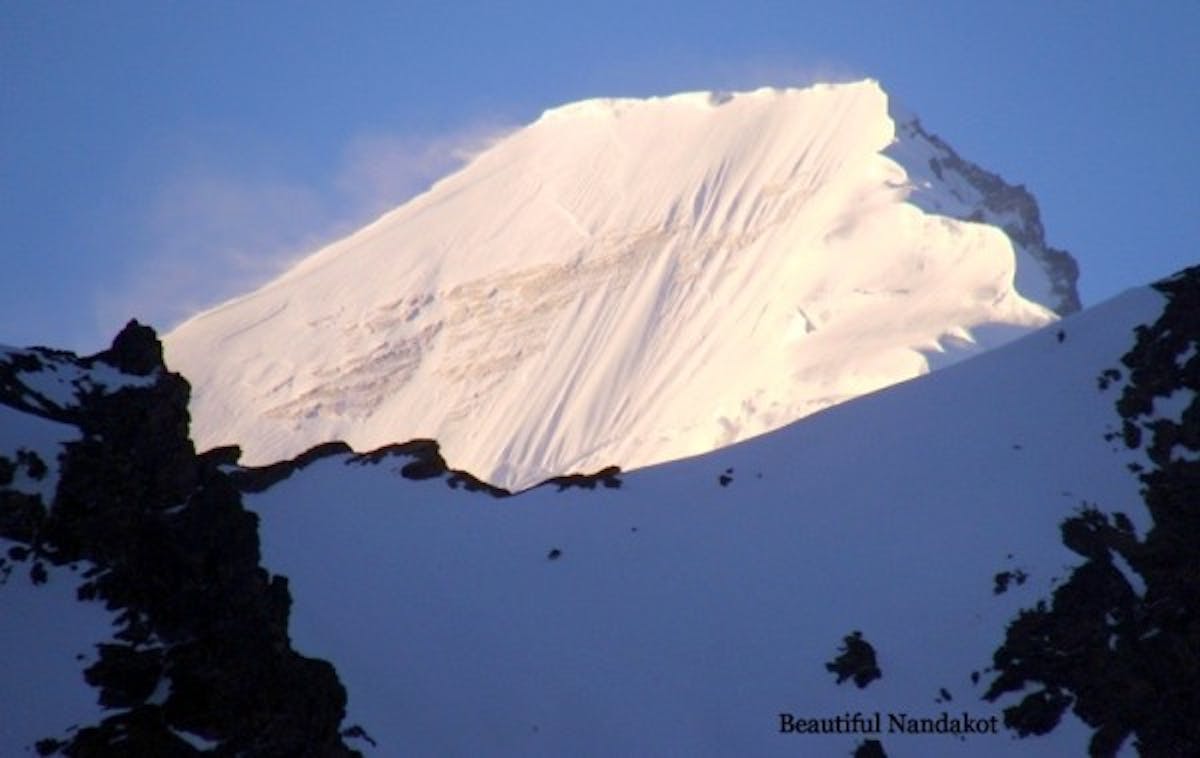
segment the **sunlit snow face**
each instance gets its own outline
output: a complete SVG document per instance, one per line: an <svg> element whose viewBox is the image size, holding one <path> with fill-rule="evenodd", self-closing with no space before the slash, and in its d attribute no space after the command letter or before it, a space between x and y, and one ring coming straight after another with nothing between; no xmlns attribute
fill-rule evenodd
<svg viewBox="0 0 1200 758"><path fill-rule="evenodd" d="M974 215L986 198L967 178L910 173L909 165L942 148L897 130L878 84L863 82L801 90L764 90L718 98L701 93L647 100L593 100L556 109L490 148L433 189L349 237L318 252L263 289L195 318L167 337L168 359L194 381L196 432L203 446L238 442L251 462L267 462L334 438L364 449L414 437L436 437L453 464L515 489L551 475L617 464L630 468L705 451L762 433L820 409L923 373L1049 321L1054 314L1013 288L1014 277L1045 277L1038 265L993 226L952 217ZM929 212L936 199L944 199L950 215Z"/></svg>

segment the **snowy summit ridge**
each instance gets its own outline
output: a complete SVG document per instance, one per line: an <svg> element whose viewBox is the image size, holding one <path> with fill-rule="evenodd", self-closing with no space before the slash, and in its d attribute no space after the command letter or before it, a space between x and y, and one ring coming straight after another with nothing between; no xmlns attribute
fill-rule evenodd
<svg viewBox="0 0 1200 758"><path fill-rule="evenodd" d="M339 438L362 450L417 437L437 438L450 462L495 484L517 489L554 475L615 464L631 468L711 450L965 357L1078 309L1072 258L1046 246L1033 197L958 157L912 118L894 116L884 89L870 81L743 93L691 93L662 98L591 100L556 108L497 143L427 192L311 256L260 289L196 316L165 337L169 361L194 382L193 431L201 448L236 442L252 465L292 456L318 443Z"/></svg>

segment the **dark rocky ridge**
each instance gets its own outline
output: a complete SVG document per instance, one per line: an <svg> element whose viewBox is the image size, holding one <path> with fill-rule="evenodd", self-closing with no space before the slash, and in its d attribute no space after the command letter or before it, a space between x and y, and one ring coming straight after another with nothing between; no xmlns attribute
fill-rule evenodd
<svg viewBox="0 0 1200 758"><path fill-rule="evenodd" d="M518 494L486 482L467 472L451 468L441 454L440 446L434 439L416 439L408 442L391 444L363 453L356 453L346 442L338 441L319 444L293 458L259 467L245 467L237 465L242 451L236 446L226 446L208 451L201 456L224 468L227 475L243 493L262 492L319 460L340 457L345 465L374 465L393 458L408 459L399 472L405 479L416 480L442 478L449 487L488 494L498 499ZM618 488L622 485L619 466L609 466L590 474L576 473L550 478L529 489L554 486L560 491L573 488L594 490L598 484L606 488Z"/></svg>
<svg viewBox="0 0 1200 758"><path fill-rule="evenodd" d="M111 715L65 735L49 735L37 745L38 753L77 756L181 756L201 753L177 733L188 733L218 744L211 754L259 756L332 756L356 754L341 738L347 695L330 663L301 656L291 649L287 628L291 601L286 580L261 568L256 516L243 507L238 489L212 458L198 457L188 435L188 383L163 365L161 347L152 329L131 322L108 350L86 359L43 348L0 356L0 404L80 428L81 439L65 444L53 503L0 485L0 535L25 546L10 552L4 563L29 562L35 584L50 568L83 561L93 565L79 591L80 601L99 600L118 615L114 638L97 645L98 659L82 673ZM62 405L36 393L22 382L21 373L40 370L52 363L87 369L103 363L149 381L109 392L77 382L75 404ZM151 697L164 681L168 686L165 697Z"/></svg>
<svg viewBox="0 0 1200 758"><path fill-rule="evenodd" d="M84 562L92 565L78 591L80 601L102 601L120 620L112 639L96 643L98 659L81 674L110 713L103 721L39 741L38 752L76 756L135 755L192 755L200 752L176 733L186 732L218 745L214 754L259 756L354 755L344 739L371 740L361 726L342 727L347 697L332 665L293 652L287 630L291 601L285 577L271 576L260 564L257 516L243 507L240 495L265 490L319 460L341 457L344 465L373 465L398 459L400 475L413 480L440 478L449 486L506 498L511 493L448 466L434 440L413 440L358 454L342 441L320 444L293 459L259 467L239 467L240 450L234 445L197 454L189 435L189 384L164 366L162 346L153 330L132 320L106 351L87 357L42 347L0 354L0 403L22 412L79 428L82 439L65 444L52 503L9 487L21 471L36 480L46 476L46 464L33 452L18 447L14 460L0 454L0 536L20 544L0 561L0 583L25 564L33 581L40 584L55 567ZM63 403L29 385L28 375L69 368L74 401ZM538 486L577 487L620 487L619 468L609 467L593 474L557 477ZM112 391L92 380L87 372L108 367L144 380ZM155 695L165 680L169 695Z"/></svg>
<svg viewBox="0 0 1200 758"><path fill-rule="evenodd" d="M218 448L203 454L225 466L229 477L242 492L255 493L264 491L317 461L329 458L342 457L344 465L376 465L386 460L400 458L408 460L400 469L400 473L405 479L416 480L443 478L452 489L462 487L469 491L485 493L497 498L508 497L514 493L485 482L467 472L451 469L441 455L438 443L433 440L420 439L402 443L395 443L364 453L356 453L346 442L338 441L319 444L291 459L259 467L242 467L237 465L241 452L237 445Z"/></svg>
<svg viewBox="0 0 1200 758"><path fill-rule="evenodd" d="M56 565L92 564L78 592L80 602L99 601L119 616L113 639L96 641L96 660L81 673L108 712L102 721L39 741L36 751L76 756L185 756L201 752L178 734L189 733L217 745L214 753L250 756L338 756L352 753L345 739L371 740L361 726L342 727L348 697L331 664L295 654L286 631L291 601L286 578L270 575L260 564L257 516L241 505L241 494L258 492L325 458L340 457L345 465L373 465L394 460L406 480L442 479L447 486L504 498L512 493L449 467L434 440L412 440L359 454L338 441L316 446L296 458L256 468L239 467L239 447L227 446L197 454L188 433L188 381L164 367L161 343L151 328L132 321L103 353L81 357L59 350L36 348L0 353L0 405L77 428L82 439L65 444L59 462L59 479L51 501L10 487L19 473L41 481L48 468L36 452L18 448L13 458L0 456L0 537L19 543L0 562L0 584L24 565L33 583L43 583ZM620 487L619 469L611 467L594 474L565 476L543 483L559 487ZM70 403L30 386L30 376L63 371L72 379ZM90 376L117 370L134 382L112 390Z"/></svg>
<svg viewBox="0 0 1200 758"><path fill-rule="evenodd" d="M1116 404L1122 425L1122 435L1129 449L1144 449L1152 465L1147 471L1135 463L1152 526L1139 538L1131 520L1121 512L1107 514L1091 503L1061 524L1062 543L1085 560L1049 599L1021 612L1007 629L1006 640L994 655L995 678L985 696L990 700L1031 689L1018 703L1005 709L1005 724L1023 736L1050 732L1068 707L1094 730L1090 744L1091 755L1112 756L1131 735L1140 754L1155 756L1200 756L1200 548L1200 342L1200 266L1155 285L1169 300L1157 322L1137 328L1135 346L1121 359L1129 378ZM1156 404L1183 392L1187 405L1173 417ZM1113 368L1100 376L1101 391L1120 379L1122 372ZM1132 586L1130 568L1145 589Z"/></svg>

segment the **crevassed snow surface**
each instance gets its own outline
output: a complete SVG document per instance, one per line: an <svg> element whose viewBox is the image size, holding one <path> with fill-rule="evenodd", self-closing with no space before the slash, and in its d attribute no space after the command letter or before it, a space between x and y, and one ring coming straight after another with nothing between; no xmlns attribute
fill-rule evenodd
<svg viewBox="0 0 1200 758"><path fill-rule="evenodd" d="M1080 559L1061 545L1058 524L1085 501L1127 513L1140 531L1149 525L1125 451L1103 437L1117 425L1116 388L1099 391L1096 379L1133 345L1133 326L1155 319L1164 299L1142 288L961 365L847 403L745 443L624 475L621 489L551 491L542 487L502 501L447 487L444 480L411 482L398 475L399 462L347 466L344 458L323 459L246 502L260 514L265 566L288 576L294 599L291 630L298 651L333 661L349 691L349 724L360 723L378 744L375 755L848 755L861 736L779 734L780 712L807 718L881 712L888 756L1084 755L1089 731L1070 715L1051 736L1018 740L1008 733L968 736L887 734L888 714L998 716L1003 705L980 700L991 676L984 672L1016 611L1045 597ZM854 629L875 647L883 677L864 689L838 684L824 666ZM1027 581L994 595L994 576L1003 571L1024 571Z"/></svg>
<svg viewBox="0 0 1200 758"><path fill-rule="evenodd" d="M362 450L416 437L435 437L455 464L497 485L520 489L551 475L617 464L627 469L703 452L762 433L823 408L926 372L932 355L941 366L1054 319L1046 272L995 226L964 221L980 199L953 177L930 174L931 146L904 146L921 135L898 128L883 89L871 82L732 94L693 93L645 100L591 100L557 108L499 142L423 195L305 260L261 289L192 318L165 337L168 361L192 380L194 432L200 448L237 442L250 463L268 463L336 438Z"/></svg>

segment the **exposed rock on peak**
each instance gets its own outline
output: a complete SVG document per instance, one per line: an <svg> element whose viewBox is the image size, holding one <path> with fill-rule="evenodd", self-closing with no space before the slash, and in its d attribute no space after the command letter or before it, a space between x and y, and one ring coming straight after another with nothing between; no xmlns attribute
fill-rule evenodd
<svg viewBox="0 0 1200 758"><path fill-rule="evenodd" d="M942 186L950 188L950 196L963 205L956 209L920 185L910 199L921 207L934 212L944 212L961 219L995 225L1007 234L1019 252L1029 255L1044 274L1044 278L1032 276L1018 264L1018 290L1027 296L1044 302L1062 317L1081 309L1077 288L1079 266L1070 254L1047 244L1038 206L1034 197L1023 185L1010 185L999 176L963 159L940 137L925 130L917 117L902 117L897 123L898 135L910 143L894 151L900 155L910 151L913 143L927 145L930 153L927 157L928 169ZM919 165L905 165L911 175L920 176Z"/></svg>

